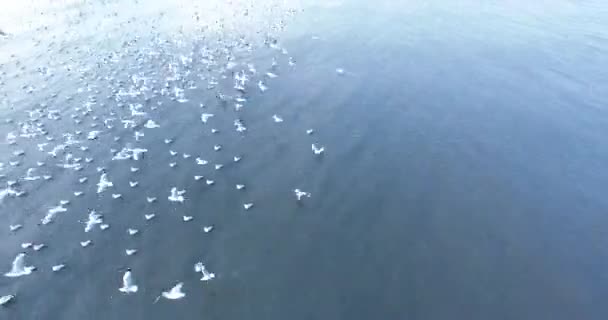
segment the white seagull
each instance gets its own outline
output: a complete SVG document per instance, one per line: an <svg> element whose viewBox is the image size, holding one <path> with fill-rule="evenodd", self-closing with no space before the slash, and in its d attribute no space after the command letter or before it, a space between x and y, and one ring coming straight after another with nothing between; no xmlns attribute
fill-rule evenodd
<svg viewBox="0 0 608 320"><path fill-rule="evenodd" d="M178 202L183 203L184 201L183 193L184 195L186 191L184 190L179 190L175 187L173 187L170 192L170 196L167 199L173 202Z"/></svg>
<svg viewBox="0 0 608 320"><path fill-rule="evenodd" d="M180 299L185 297L187 295L182 291L183 283L184 282L179 282L173 287L168 291L162 291L161 296L167 299L171 300L175 300Z"/></svg>
<svg viewBox="0 0 608 320"><path fill-rule="evenodd" d="M298 201L299 201L303 198L301 197L306 197L310 198L311 194L307 192L302 191L299 189L294 189L294 192L296 196Z"/></svg>
<svg viewBox="0 0 608 320"><path fill-rule="evenodd" d="M26 266L25 263L25 253L19 253L15 258L12 264L11 270L4 275L7 277L18 277L31 274L36 268L33 266Z"/></svg>
<svg viewBox="0 0 608 320"><path fill-rule="evenodd" d="M313 142L312 146L312 150L315 155L318 155L322 154L325 150L325 148L323 147L319 147L315 144Z"/></svg>
<svg viewBox="0 0 608 320"><path fill-rule="evenodd" d="M131 269L129 267L123 276L122 280L123 282L123 286L118 290L121 292L128 294L132 293L136 293L138 291L138 287L134 282Z"/></svg>

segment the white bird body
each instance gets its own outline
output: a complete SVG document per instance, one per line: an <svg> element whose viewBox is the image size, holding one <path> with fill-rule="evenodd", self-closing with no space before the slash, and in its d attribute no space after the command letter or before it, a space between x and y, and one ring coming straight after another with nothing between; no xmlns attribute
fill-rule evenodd
<svg viewBox="0 0 608 320"><path fill-rule="evenodd" d="M131 270L127 270L123 276L122 281L123 279L123 286L118 290L121 292L128 294L135 293L138 291L138 287L134 282Z"/></svg>
<svg viewBox="0 0 608 320"><path fill-rule="evenodd" d="M12 264L11 270L4 275L7 277L18 277L31 274L36 268L33 266L26 266L25 263L25 253L19 253L15 258Z"/></svg>
<svg viewBox="0 0 608 320"><path fill-rule="evenodd" d="M168 291L163 291L161 295L165 298L171 300L175 300L180 299L186 296L186 295L182 290L183 286L183 282L179 282L181 283L178 283L172 288Z"/></svg>

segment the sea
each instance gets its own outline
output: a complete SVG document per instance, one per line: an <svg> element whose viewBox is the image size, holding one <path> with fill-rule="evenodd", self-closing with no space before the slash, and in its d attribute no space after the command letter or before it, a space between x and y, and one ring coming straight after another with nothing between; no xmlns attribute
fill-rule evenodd
<svg viewBox="0 0 608 320"><path fill-rule="evenodd" d="M206 319L438 319L608 319L608 89L608 3L604 1L361 0L53 1L30 1L0 3L0 88L0 295L8 300L0 307L0 320ZM137 292L119 290L136 284Z"/></svg>

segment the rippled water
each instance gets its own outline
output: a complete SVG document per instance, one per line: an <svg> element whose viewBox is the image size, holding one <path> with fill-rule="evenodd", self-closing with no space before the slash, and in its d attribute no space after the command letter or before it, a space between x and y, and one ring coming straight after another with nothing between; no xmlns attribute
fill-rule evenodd
<svg viewBox="0 0 608 320"><path fill-rule="evenodd" d="M0 40L0 116L11 120L0 124L2 175L0 183L17 182L9 190L26 191L22 196L6 195L0 204L0 271L7 273L23 242L46 243L40 251L27 250L26 262L39 268L30 275L16 278L0 277L0 295L16 295L0 312L5 319L199 319L285 318L296 319L461 319L603 319L608 312L603 298L608 296L608 198L604 194L608 181L607 160L608 6L599 1L482 2L344 1L244 1L158 4L147 2L83 4L44 10L63 19L39 20L13 30L0 25L11 36ZM140 160L110 160L124 146L149 149ZM132 269L139 291L128 296L119 291L126 268ZM90 209L100 213L110 228L84 231ZM180 300L154 299L180 281L187 296ZM21 137L19 127L41 123L49 134ZM76 157L94 159L79 171L58 167ZM50 224L40 222L61 199L70 201ZM217 277L202 283L193 266L200 261ZM66 133L81 141L50 157L48 151L67 140ZM26 170L45 162L34 174L52 176L51 180L26 181ZM101 166L114 186L98 194ZM234 89L234 75L250 77L243 94ZM186 191L183 203L169 201L171 187ZM297 188L312 194L298 201L292 190ZM322 156L311 152L312 143L326 147ZM140 103L145 116L134 115L130 106ZM134 120L136 128L124 128L120 120ZM241 120L247 131L236 132L235 119ZM145 128L148 119L158 122L160 128ZM89 131L100 130L98 138L88 141ZM67 265L61 272L50 271L59 262ZM124 254L129 247L139 250L134 256ZM17 135L15 145L9 145L11 131ZM127 228L139 229L138 235L128 235ZM214 114L204 124L200 114ZM237 111L238 96L247 99ZM102 120L114 117L111 128ZM196 157L210 162L199 166ZM24 226L11 232L8 225ZM257 81L268 87L263 93Z"/></svg>

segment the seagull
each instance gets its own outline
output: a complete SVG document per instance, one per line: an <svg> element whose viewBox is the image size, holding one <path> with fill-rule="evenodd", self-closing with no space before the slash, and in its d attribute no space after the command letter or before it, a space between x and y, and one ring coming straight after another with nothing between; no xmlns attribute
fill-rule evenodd
<svg viewBox="0 0 608 320"><path fill-rule="evenodd" d="M34 251L39 251L45 247L47 245L43 244L35 244L37 245L33 245L32 247Z"/></svg>
<svg viewBox="0 0 608 320"><path fill-rule="evenodd" d="M219 130L214 128L212 128L211 131L212 134L219 133Z"/></svg>
<svg viewBox="0 0 608 320"><path fill-rule="evenodd" d="M173 141L173 139L164 139L164 143L167 144L171 144Z"/></svg>
<svg viewBox="0 0 608 320"><path fill-rule="evenodd" d="M335 70L338 75L343 75L345 74L345 70L342 68L336 68L336 70Z"/></svg>
<svg viewBox="0 0 608 320"><path fill-rule="evenodd" d="M152 120L148 120L144 125L144 127L150 129L158 128L161 126L156 123L156 122Z"/></svg>
<svg viewBox="0 0 608 320"><path fill-rule="evenodd" d="M102 216L98 214L97 214L95 210L91 210L89 213L88 220L86 223L85 230L85 232L87 232L91 231L93 227L97 224L99 224L103 223Z"/></svg>
<svg viewBox="0 0 608 320"><path fill-rule="evenodd" d="M241 158L240 156L234 156L233 160L235 161L233 162L238 162L242 159Z"/></svg>
<svg viewBox="0 0 608 320"><path fill-rule="evenodd" d="M87 177L83 177L79 179L79 183L81 183L81 184L86 182L88 179Z"/></svg>
<svg viewBox="0 0 608 320"><path fill-rule="evenodd" d="M123 285L119 290L119 291L127 294L134 293L138 291L138 286L134 284L134 282L131 269L129 267L123 276L122 281L123 279Z"/></svg>
<svg viewBox="0 0 608 320"><path fill-rule="evenodd" d="M0 306L2 306L6 305L12 301L15 297L14 295L10 294L8 295L0 296Z"/></svg>
<svg viewBox="0 0 608 320"><path fill-rule="evenodd" d="M214 117L214 114L206 113L202 113L201 116L201 120L203 123L207 123L208 120L212 117Z"/></svg>
<svg viewBox="0 0 608 320"><path fill-rule="evenodd" d="M107 179L107 175L106 173L102 173L101 177L100 175L100 180L98 184L96 185L98 186L97 193L100 193L106 190L107 188L112 187L113 187L113 183L108 180Z"/></svg>
<svg viewBox="0 0 608 320"><path fill-rule="evenodd" d="M214 145L214 151L217 151L221 150L222 146L221 148L221 145Z"/></svg>
<svg viewBox="0 0 608 320"><path fill-rule="evenodd" d="M193 216L183 216L183 220L184 222L188 222L192 220L193 220Z"/></svg>
<svg viewBox="0 0 608 320"><path fill-rule="evenodd" d="M314 133L314 130L312 129L307 129L306 132L307 135L310 135Z"/></svg>
<svg viewBox="0 0 608 320"><path fill-rule="evenodd" d="M184 282L179 282L172 288L168 291L162 291L161 296L167 299L171 300L175 300L180 299L186 296L186 294L182 291L183 283Z"/></svg>
<svg viewBox="0 0 608 320"><path fill-rule="evenodd" d="M269 77L267 78L276 78L279 76L277 75L276 74L271 72L267 72L266 75L267 76Z"/></svg>
<svg viewBox="0 0 608 320"><path fill-rule="evenodd" d="M148 219L148 221L154 218L155 216L155 214L145 214L144 216L147 221Z"/></svg>
<svg viewBox="0 0 608 320"><path fill-rule="evenodd" d="M315 155L319 155L323 153L325 149L324 147L317 147L317 145L316 144L312 144L312 150Z"/></svg>
<svg viewBox="0 0 608 320"><path fill-rule="evenodd" d="M91 240L87 240L85 241L81 241L80 244L83 248L89 246L91 244Z"/></svg>
<svg viewBox="0 0 608 320"><path fill-rule="evenodd" d="M73 196L78 197L80 196L84 193L81 191L76 191L72 193L75 195Z"/></svg>
<svg viewBox="0 0 608 320"><path fill-rule="evenodd" d="M17 224L13 225L9 225L9 230L12 232L14 232L22 228L22 225L20 224Z"/></svg>
<svg viewBox="0 0 608 320"><path fill-rule="evenodd" d="M215 278L215 274L208 271L202 262L197 262L194 267L195 272L204 274L203 275L203 277L199 280L203 281L207 281L211 280Z"/></svg>
<svg viewBox="0 0 608 320"><path fill-rule="evenodd" d="M204 178L204 176L199 175L195 175L194 178L197 182L198 181Z"/></svg>
<svg viewBox="0 0 608 320"><path fill-rule="evenodd" d="M294 192L296 196L298 201L300 201L302 197L306 197L310 198L311 194L307 192L302 191L299 189L294 189Z"/></svg>
<svg viewBox="0 0 608 320"><path fill-rule="evenodd" d="M147 197L147 201L148 203L152 203L156 201L158 199L155 197Z"/></svg>
<svg viewBox="0 0 608 320"><path fill-rule="evenodd" d="M204 165L208 164L208 161L197 157L196 160L197 164L200 165Z"/></svg>
<svg viewBox="0 0 608 320"><path fill-rule="evenodd" d="M100 228L102 231L108 229L109 227L109 225L107 224L102 224L101 223Z"/></svg>
<svg viewBox="0 0 608 320"><path fill-rule="evenodd" d="M169 163L169 166L172 168L177 166L177 163L175 162L171 162L173 163Z"/></svg>
<svg viewBox="0 0 608 320"><path fill-rule="evenodd" d="M171 150L169 150L169 151L171 155L172 156L176 156L178 152Z"/></svg>
<svg viewBox="0 0 608 320"><path fill-rule="evenodd" d="M245 210L249 210L253 205L253 203L246 203L244 204L243 205L243 206Z"/></svg>
<svg viewBox="0 0 608 320"><path fill-rule="evenodd" d="M215 164L215 170L218 170L222 168L224 166L221 164Z"/></svg>
<svg viewBox="0 0 608 320"><path fill-rule="evenodd" d="M207 179L206 182L207 185L213 185L214 184L214 180L211 180Z"/></svg>
<svg viewBox="0 0 608 320"><path fill-rule="evenodd" d="M26 266L25 263L25 253L22 252L17 255L13 261L11 270L4 275L7 277L18 277L31 274L36 268L33 266Z"/></svg>
<svg viewBox="0 0 608 320"><path fill-rule="evenodd" d="M241 190L245 188L245 185L243 184L236 184L236 188L237 190Z"/></svg>
<svg viewBox="0 0 608 320"><path fill-rule="evenodd" d="M179 190L175 187L173 187L170 192L170 196L167 199L173 202L178 202L183 203L184 201L183 193L184 195L186 191L184 190Z"/></svg>
<svg viewBox="0 0 608 320"><path fill-rule="evenodd" d="M64 267L65 269L65 265L63 264L60 264L52 266L52 268L51 268L53 272L57 272L63 269Z"/></svg>
<svg viewBox="0 0 608 320"><path fill-rule="evenodd" d="M136 254L137 252L137 250L135 249L126 249L125 251L126 255L130 256Z"/></svg>
<svg viewBox="0 0 608 320"><path fill-rule="evenodd" d="M24 242L26 243L22 243L21 246L24 250L25 249L32 247L33 244L30 242Z"/></svg>
<svg viewBox="0 0 608 320"><path fill-rule="evenodd" d="M139 231L140 230L129 228L128 227L127 233L132 236L136 235Z"/></svg>
<svg viewBox="0 0 608 320"><path fill-rule="evenodd" d="M204 232L207 233L211 232L212 231L214 227L212 226L204 226L203 229Z"/></svg>
<svg viewBox="0 0 608 320"><path fill-rule="evenodd" d="M120 194L112 194L112 198L115 199L121 198L123 196Z"/></svg>
<svg viewBox="0 0 608 320"><path fill-rule="evenodd" d="M273 117L274 122L279 123L283 122L283 118L279 117L278 115L274 114Z"/></svg>
<svg viewBox="0 0 608 320"><path fill-rule="evenodd" d="M184 159L187 159L191 157L191 155L189 154L184 153L183 156Z"/></svg>
<svg viewBox="0 0 608 320"><path fill-rule="evenodd" d="M130 181L129 183L131 188L133 188L137 186L138 184L138 182L136 181Z"/></svg>
<svg viewBox="0 0 608 320"><path fill-rule="evenodd" d="M139 171L139 168L133 167L131 167L130 170L131 172L135 172Z"/></svg>
<svg viewBox="0 0 608 320"><path fill-rule="evenodd" d="M261 80L258 83L258 87L262 93L263 92L264 92L269 89L268 88Z"/></svg>

